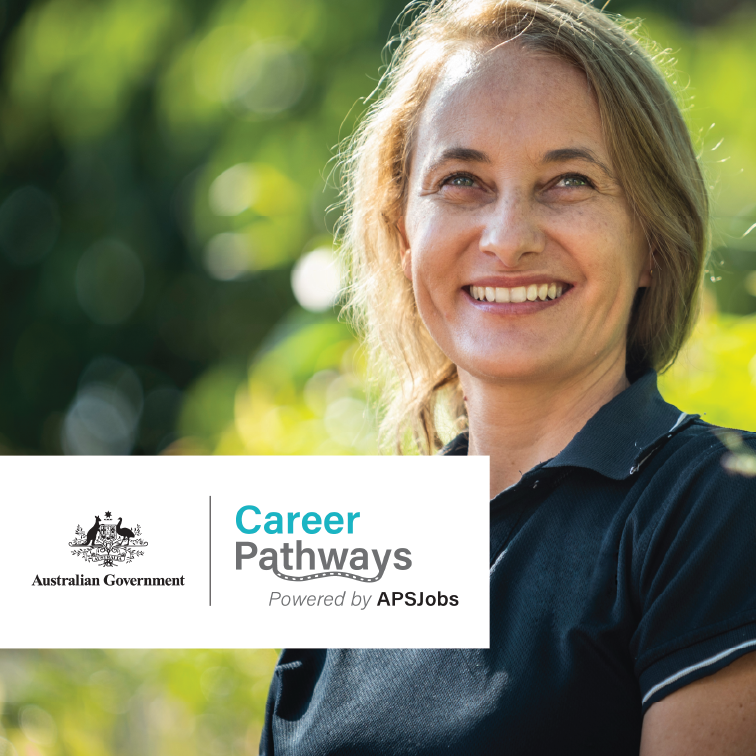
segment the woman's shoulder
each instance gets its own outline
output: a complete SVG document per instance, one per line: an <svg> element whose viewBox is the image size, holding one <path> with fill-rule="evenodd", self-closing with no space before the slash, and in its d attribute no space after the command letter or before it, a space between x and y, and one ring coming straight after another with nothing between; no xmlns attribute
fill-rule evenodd
<svg viewBox="0 0 756 756"><path fill-rule="evenodd" d="M716 426L697 416L692 416L684 427L664 441L655 460L649 466L655 475L672 473L678 481L683 479L700 484L711 480L727 481L729 489L733 486L756 492L756 432Z"/></svg>
<svg viewBox="0 0 756 756"><path fill-rule="evenodd" d="M630 645L641 684L644 709L684 685L712 673L756 647L756 547L756 433L721 428L696 418L666 442L635 481L639 495L625 526L625 535L632 536L632 589L642 617Z"/></svg>
<svg viewBox="0 0 756 756"><path fill-rule="evenodd" d="M747 542L756 543L756 433L719 427L693 416L686 423L684 428L664 439L641 460L637 474L629 479L630 493L627 525L634 529L644 552L649 545L667 549L668 538L682 530L691 542L717 530L745 546ZM737 532L742 527L749 527L754 525L749 534ZM728 558L724 552L720 558Z"/></svg>

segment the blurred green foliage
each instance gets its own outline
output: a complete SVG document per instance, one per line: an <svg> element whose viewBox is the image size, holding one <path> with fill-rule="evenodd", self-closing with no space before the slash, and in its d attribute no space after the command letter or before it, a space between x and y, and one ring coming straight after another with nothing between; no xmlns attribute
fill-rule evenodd
<svg viewBox="0 0 756 756"><path fill-rule="evenodd" d="M0 755L7 756L69 755L74 756L174 756L257 754L269 681L278 654L273 651L134 651L49 651L3 653L0 657L0 701L4 702L0 730Z"/></svg>
<svg viewBox="0 0 756 756"><path fill-rule="evenodd" d="M6 453L82 453L359 454L376 452L375 419L365 399L364 356L333 311L332 216L325 213L337 194L325 181L338 139L348 135L378 76L382 48L403 3L398 0L39 0L0 4L0 293L2 348L0 360L0 450ZM647 10L630 0L613 0L610 9L646 19L645 31L676 59L668 69L702 153L714 197L715 230L705 312L690 346L660 384L669 401L714 423L756 429L756 231L756 154L756 14L751 3L734 0L663 0ZM256 754L273 651L0 651L0 756L140 754Z"/></svg>
<svg viewBox="0 0 756 756"><path fill-rule="evenodd" d="M693 336L673 367L660 378L660 389L665 399L689 413L699 414L708 422L722 427L749 430L756 430L756 315L741 317L718 313L714 307L713 297L709 296Z"/></svg>
<svg viewBox="0 0 756 756"><path fill-rule="evenodd" d="M216 2L47 0L29 4L5 33L0 114L0 273L5 348L0 365L0 440L6 453L155 453L167 449L212 452L232 419L236 386L246 384L249 361L288 331L317 322L330 325L337 344L345 338L333 315L332 221L325 214L337 195L324 181L336 142L352 128L351 107L374 87L383 46L400 2L356 3L346 0L284 0L274 3L234 0ZM270 448L287 448L279 438Z"/></svg>

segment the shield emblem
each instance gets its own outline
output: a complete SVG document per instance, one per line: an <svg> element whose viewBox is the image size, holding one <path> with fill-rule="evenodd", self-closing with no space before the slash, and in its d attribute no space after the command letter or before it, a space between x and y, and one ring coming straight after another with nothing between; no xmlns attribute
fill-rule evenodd
<svg viewBox="0 0 756 756"><path fill-rule="evenodd" d="M106 524L108 523L104 523L100 525L100 536L103 542L110 544L115 541L117 536L116 531L116 527L114 523Z"/></svg>

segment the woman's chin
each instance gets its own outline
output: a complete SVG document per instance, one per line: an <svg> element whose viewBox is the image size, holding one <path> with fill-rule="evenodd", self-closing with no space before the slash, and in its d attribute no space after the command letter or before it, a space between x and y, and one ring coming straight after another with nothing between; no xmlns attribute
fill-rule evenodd
<svg viewBox="0 0 756 756"><path fill-rule="evenodd" d="M473 358L462 360L458 363L458 369L476 380L496 384L560 382L564 378L566 373L564 364L546 355L535 357L533 355L509 356L504 360L499 352L494 355L477 355Z"/></svg>

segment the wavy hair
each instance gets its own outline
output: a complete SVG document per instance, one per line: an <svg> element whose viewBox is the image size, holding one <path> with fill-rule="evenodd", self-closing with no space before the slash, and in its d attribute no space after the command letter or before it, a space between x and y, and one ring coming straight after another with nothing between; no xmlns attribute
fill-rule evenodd
<svg viewBox="0 0 756 756"><path fill-rule="evenodd" d="M400 35L373 102L340 155L344 211L337 232L347 275L346 310L364 341L383 404L382 438L392 437L400 454L410 440L422 453L431 453L443 445L436 428L441 413L460 430L466 426L466 412L455 365L437 347L419 316L412 289L401 268L398 220L404 213L415 134L422 109L447 59L461 48L493 46L516 39L525 49L565 60L585 74L597 101L605 140L614 171L649 242L657 272L650 287L638 292L629 323L627 339L627 372L631 378L649 367L662 371L672 364L694 324L708 243L709 203L705 182L684 119L672 93L649 51L614 19L579 0L442 0L411 3L404 14L415 18Z"/></svg>

